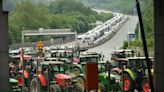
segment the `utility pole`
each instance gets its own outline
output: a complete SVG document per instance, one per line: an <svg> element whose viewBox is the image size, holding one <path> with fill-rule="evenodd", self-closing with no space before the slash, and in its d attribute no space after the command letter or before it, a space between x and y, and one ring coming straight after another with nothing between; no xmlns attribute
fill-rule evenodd
<svg viewBox="0 0 164 92"><path fill-rule="evenodd" d="M9 83L9 61L8 57L9 59L8 55L9 57L8 52L8 12L4 11L3 10L3 4L2 0L0 0L0 92L10 92Z"/></svg>
<svg viewBox="0 0 164 92"><path fill-rule="evenodd" d="M147 63L148 73L149 83L151 90L151 92L154 92L154 84L153 86L154 83L153 82L151 70L151 66L148 52L147 47L147 45L145 35L143 24L142 17L141 13L139 0L136 0L136 4L138 15L141 32L141 35L142 39L144 52Z"/></svg>
<svg viewBox="0 0 164 92"><path fill-rule="evenodd" d="M155 47L155 70L154 74L155 72L155 92L164 92L164 86L163 88L164 80L164 42L163 44L164 40L164 8L163 4L164 6L164 1L162 0L154 0L154 24L155 30L154 32L155 36L154 34L155 40L154 39L155 45L154 43Z"/></svg>

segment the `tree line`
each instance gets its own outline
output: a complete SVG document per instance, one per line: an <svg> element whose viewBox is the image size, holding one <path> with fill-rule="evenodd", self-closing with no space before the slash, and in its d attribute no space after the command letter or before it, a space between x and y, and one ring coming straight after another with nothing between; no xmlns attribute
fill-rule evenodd
<svg viewBox="0 0 164 92"><path fill-rule="evenodd" d="M11 10L9 14L9 36L10 44L13 43L17 43L21 42L21 31L25 29L29 29L32 30L40 28L48 29L65 28L70 28L73 30L71 31L76 31L79 33L83 33L94 27L96 25L89 25L94 23L98 20L103 22L113 17L113 15L104 13L98 14L97 12L93 11L88 7L84 6L84 4L77 0L56 0L48 4L40 3L35 3L31 0L22 0L17 3L14 8L10 9ZM50 37L36 36L38 37L32 37L28 38L28 41L32 41L36 39L44 38L45 39Z"/></svg>

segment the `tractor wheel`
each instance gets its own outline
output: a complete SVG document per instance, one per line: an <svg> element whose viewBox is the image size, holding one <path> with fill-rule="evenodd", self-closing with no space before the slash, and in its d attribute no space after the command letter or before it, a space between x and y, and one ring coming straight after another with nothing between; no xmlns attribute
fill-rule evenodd
<svg viewBox="0 0 164 92"><path fill-rule="evenodd" d="M26 87L24 87L24 92L29 92L29 89Z"/></svg>
<svg viewBox="0 0 164 92"><path fill-rule="evenodd" d="M42 90L41 85L39 79L36 77L34 77L31 82L30 85L30 92L42 92L42 91L41 88Z"/></svg>
<svg viewBox="0 0 164 92"><path fill-rule="evenodd" d="M51 84L50 87L49 92L61 92L61 90L59 86L55 84Z"/></svg>
<svg viewBox="0 0 164 92"><path fill-rule="evenodd" d="M16 78L18 81L18 86L19 86L23 87L23 83L22 74L18 74L16 77ZM29 90L26 86L23 88L24 92L29 92ZM24 83L25 85L27 84L25 83Z"/></svg>
<svg viewBox="0 0 164 92"><path fill-rule="evenodd" d="M134 91L134 87L133 86L135 85L133 85L131 77L128 75L130 74L124 73L123 86L124 92L133 92Z"/></svg>
<svg viewBox="0 0 164 92"><path fill-rule="evenodd" d="M106 88L105 88L104 84L103 84L99 82L98 87L98 92L106 92Z"/></svg>
<svg viewBox="0 0 164 92"><path fill-rule="evenodd" d="M82 72L80 68L76 67L74 69L73 67L73 71L75 76L79 76Z"/></svg>
<svg viewBox="0 0 164 92"><path fill-rule="evenodd" d="M75 83L74 85L73 83L73 89L72 87L71 91L68 92L83 92L81 87L79 83Z"/></svg>
<svg viewBox="0 0 164 92"><path fill-rule="evenodd" d="M143 79L142 82L141 87L142 85L142 91L145 92L150 92L150 88L149 83L147 79Z"/></svg>
<svg viewBox="0 0 164 92"><path fill-rule="evenodd" d="M18 81L18 86L23 86L23 83L22 74L18 74L16 77L16 78Z"/></svg>
<svg viewBox="0 0 164 92"><path fill-rule="evenodd" d="M83 77L78 77L76 78L77 82L77 84L78 82L81 87L82 91L83 92L85 92L85 79L81 78Z"/></svg>

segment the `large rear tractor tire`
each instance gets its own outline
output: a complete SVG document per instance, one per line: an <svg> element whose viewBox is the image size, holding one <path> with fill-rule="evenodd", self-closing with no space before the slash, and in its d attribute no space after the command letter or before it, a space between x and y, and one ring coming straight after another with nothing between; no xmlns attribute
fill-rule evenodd
<svg viewBox="0 0 164 92"><path fill-rule="evenodd" d="M149 83L147 79L143 79L142 82L141 87L143 92L150 92L150 88Z"/></svg>
<svg viewBox="0 0 164 92"><path fill-rule="evenodd" d="M80 88L81 86L82 92L85 92L85 79L82 78L82 77L78 77L76 78L77 82L78 83L79 83Z"/></svg>
<svg viewBox="0 0 164 92"><path fill-rule="evenodd" d="M76 67L74 69L73 67L73 71L75 76L79 76L82 72L80 68Z"/></svg>
<svg viewBox="0 0 164 92"><path fill-rule="evenodd" d="M124 92L133 92L134 90L134 85L132 80L130 76L128 75L130 74L124 73L123 86Z"/></svg>
<svg viewBox="0 0 164 92"><path fill-rule="evenodd" d="M29 92L29 89L26 87L24 87L24 92Z"/></svg>
<svg viewBox="0 0 164 92"><path fill-rule="evenodd" d="M79 83L75 83L74 85L73 83L73 87L70 92L83 92L81 87Z"/></svg>
<svg viewBox="0 0 164 92"><path fill-rule="evenodd" d="M41 89L43 89L41 86L39 79L36 77L34 77L31 82L30 85L30 92L45 92Z"/></svg>
<svg viewBox="0 0 164 92"><path fill-rule="evenodd" d="M51 84L50 87L49 92L61 92L61 91L60 87L56 84Z"/></svg>
<svg viewBox="0 0 164 92"><path fill-rule="evenodd" d="M106 88L105 88L104 84L103 84L99 82L98 87L98 92L106 92Z"/></svg>
<svg viewBox="0 0 164 92"><path fill-rule="evenodd" d="M16 78L18 81L18 86L21 86L22 88L23 84L22 74L18 74L16 77Z"/></svg>

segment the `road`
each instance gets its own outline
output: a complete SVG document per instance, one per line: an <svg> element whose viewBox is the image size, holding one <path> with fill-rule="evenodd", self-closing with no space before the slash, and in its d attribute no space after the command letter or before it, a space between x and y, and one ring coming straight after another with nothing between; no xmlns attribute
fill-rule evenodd
<svg viewBox="0 0 164 92"><path fill-rule="evenodd" d="M129 16L129 20L115 35L115 36L105 43L96 47L92 48L87 51L91 52L94 51L98 52L102 52L103 53L105 57L104 58L105 62L106 60L110 60L111 56L112 55L110 55L113 49L120 49L118 48L122 47L124 41L127 40L127 33L130 32L134 32L136 27L136 25L138 21L138 17L136 16Z"/></svg>

